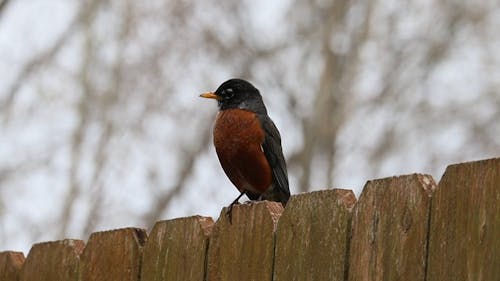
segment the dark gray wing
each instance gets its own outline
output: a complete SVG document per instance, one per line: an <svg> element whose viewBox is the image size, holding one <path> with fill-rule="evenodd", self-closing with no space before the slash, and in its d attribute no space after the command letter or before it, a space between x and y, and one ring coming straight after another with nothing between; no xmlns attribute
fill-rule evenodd
<svg viewBox="0 0 500 281"><path fill-rule="evenodd" d="M273 180L274 188L263 195L263 199L282 202L285 206L290 196L288 177L285 158L282 151L280 134L276 126L267 114L258 114L258 118L265 133L265 138L262 147L265 155L271 167Z"/></svg>

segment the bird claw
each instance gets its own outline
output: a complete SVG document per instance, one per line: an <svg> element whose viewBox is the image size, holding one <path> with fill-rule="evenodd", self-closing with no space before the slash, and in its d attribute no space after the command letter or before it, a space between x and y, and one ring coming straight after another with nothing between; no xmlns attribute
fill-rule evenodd
<svg viewBox="0 0 500 281"><path fill-rule="evenodd" d="M238 197L230 204L226 213L229 219L229 223L232 224L232 209L234 205L239 204L239 200L245 193L245 191L242 191Z"/></svg>
<svg viewBox="0 0 500 281"><path fill-rule="evenodd" d="M238 205L241 204L237 201L233 202L229 205L229 206L226 212L227 217L228 215L229 223L232 224L232 210L234 205Z"/></svg>
<svg viewBox="0 0 500 281"><path fill-rule="evenodd" d="M249 200L244 202L243 204L248 205L250 205L258 202L262 200L258 199L256 200Z"/></svg>

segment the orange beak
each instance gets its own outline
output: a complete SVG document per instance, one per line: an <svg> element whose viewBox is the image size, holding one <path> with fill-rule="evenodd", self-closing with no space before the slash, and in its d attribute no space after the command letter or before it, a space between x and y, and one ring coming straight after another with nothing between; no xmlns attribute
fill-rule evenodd
<svg viewBox="0 0 500 281"><path fill-rule="evenodd" d="M218 100L221 98L213 92L205 92L200 95L200 97L214 99Z"/></svg>

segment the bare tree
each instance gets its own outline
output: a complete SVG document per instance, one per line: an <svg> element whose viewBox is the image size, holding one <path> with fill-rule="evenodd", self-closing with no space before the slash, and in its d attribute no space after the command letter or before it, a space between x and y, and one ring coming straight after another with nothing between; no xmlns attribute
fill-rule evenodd
<svg viewBox="0 0 500 281"><path fill-rule="evenodd" d="M500 109L497 46L500 39L494 27L499 4L487 2L473 5L465 1L446 1L431 4L411 1L390 4L383 1L329 1L297 0L287 3L260 6L255 0L236 3L213 1L106 1L86 0L75 6L75 16L48 47L33 51L15 76L0 87L0 129L5 137L0 151L6 160L0 163L0 220L33 226L24 234L25 240L55 239L67 236L82 237L98 229L134 225L149 227L158 219L207 211L212 216L237 193L224 177L212 148L211 126L216 106L197 99L198 92L212 89L229 77L240 77L251 80L261 90L271 115L280 129L288 162L292 193L338 186L359 189L366 179L415 171L431 173L438 177L447 163L497 155ZM0 231L7 237L22 230L18 225L5 224ZM1 1L0 15L17 12L9 1ZM24 205L40 208L38 216L33 215ZM35 133L19 141L27 131ZM11 237L0 241L9 246Z"/></svg>

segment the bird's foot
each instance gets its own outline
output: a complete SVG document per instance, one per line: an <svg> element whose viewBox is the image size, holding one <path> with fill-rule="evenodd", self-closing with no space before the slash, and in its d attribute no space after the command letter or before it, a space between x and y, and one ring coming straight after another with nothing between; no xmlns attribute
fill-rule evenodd
<svg viewBox="0 0 500 281"><path fill-rule="evenodd" d="M241 204L237 201L233 201L228 207L227 211L226 212L227 217L228 215L229 223L232 224L232 213L233 207L234 205L238 205Z"/></svg>
<svg viewBox="0 0 500 281"><path fill-rule="evenodd" d="M239 199L245 194L245 190L241 191L238 197L230 204L226 213L229 219L229 223L232 224L232 209L234 205L239 204Z"/></svg>
<svg viewBox="0 0 500 281"><path fill-rule="evenodd" d="M249 200L244 202L243 204L248 205L250 205L258 202L262 200L258 199L256 200Z"/></svg>

